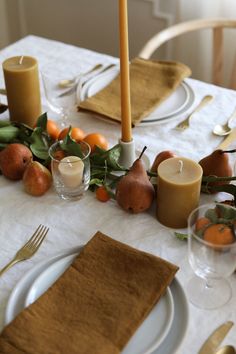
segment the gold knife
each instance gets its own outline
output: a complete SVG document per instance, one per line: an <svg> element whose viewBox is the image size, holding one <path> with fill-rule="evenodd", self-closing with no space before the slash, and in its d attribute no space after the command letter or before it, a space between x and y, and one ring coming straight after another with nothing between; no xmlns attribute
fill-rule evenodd
<svg viewBox="0 0 236 354"><path fill-rule="evenodd" d="M234 323L232 321L228 321L218 327L207 339L202 346L198 354L214 354L216 350L223 340L229 331L232 327Z"/></svg>
<svg viewBox="0 0 236 354"><path fill-rule="evenodd" d="M235 139L236 142L236 127L234 128L233 128L231 133L221 142L217 148L217 149L221 149L223 150L227 148Z"/></svg>

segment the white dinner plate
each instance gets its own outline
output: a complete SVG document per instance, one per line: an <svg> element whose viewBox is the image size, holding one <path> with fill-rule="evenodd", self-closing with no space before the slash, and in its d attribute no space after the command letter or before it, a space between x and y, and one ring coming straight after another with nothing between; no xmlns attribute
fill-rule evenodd
<svg viewBox="0 0 236 354"><path fill-rule="evenodd" d="M188 311L186 299L183 290L175 277L167 293L158 304L162 302L160 313L161 318L157 316L153 310L136 332L122 352L122 354L135 353L173 354L183 339L186 330L188 319ZM68 267L75 255L74 254L79 252L82 247L78 247L63 252L49 259L43 261L39 263L28 272L25 275L18 283L13 290L11 294L7 305L5 317L5 325L13 320L19 312L25 308L26 302L30 302L34 296L40 295L41 290L46 289L48 285L45 275L49 276L51 282L55 281L58 274L58 269L62 272ZM154 336L155 343L151 342L154 337L149 335L150 325L152 328L151 332L156 333L160 330L160 338ZM160 329L160 323L165 319L169 323ZM145 351L140 351L140 344ZM134 352L133 345L137 346ZM57 274L53 274L56 268ZM141 326L144 326L143 331ZM49 274L47 271L49 268ZM40 282L40 277L42 282Z"/></svg>
<svg viewBox="0 0 236 354"><path fill-rule="evenodd" d="M152 112L147 116L143 118L139 125L143 126L146 125L161 123L166 122L166 120L175 119L186 112L191 108L194 103L195 97L194 93L192 89L187 83L188 82L183 81L175 91ZM107 86L119 73L119 69L116 67L106 72L102 73L88 81L84 86L81 96L81 100L83 100L94 95L101 90ZM105 119L102 116L101 119Z"/></svg>
<svg viewBox="0 0 236 354"><path fill-rule="evenodd" d="M122 352L122 354L133 354L134 352L138 354L148 354L153 352L162 342L170 330L174 315L174 309L173 298L170 289L168 288L166 293L154 307L150 314L138 329L125 348ZM27 307L39 298L64 272L70 265L78 253L76 253L58 260L46 269L35 279L30 288L26 297L25 303L25 307Z"/></svg>

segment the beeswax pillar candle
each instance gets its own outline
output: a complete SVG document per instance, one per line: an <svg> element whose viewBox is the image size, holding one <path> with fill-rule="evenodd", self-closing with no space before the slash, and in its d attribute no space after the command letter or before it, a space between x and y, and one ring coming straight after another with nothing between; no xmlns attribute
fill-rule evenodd
<svg viewBox="0 0 236 354"><path fill-rule="evenodd" d="M186 158L175 157L167 159L160 163L157 170L158 177L157 180L157 219L166 226L174 228L185 228L187 225L187 220L190 212L198 206L199 202L202 176L202 169L200 165L194 161Z"/></svg>
<svg viewBox="0 0 236 354"><path fill-rule="evenodd" d="M8 104L10 115L10 119L13 121L21 122L33 127L41 113L41 105L40 90L37 59L27 56L17 56L6 59L3 63L3 69L6 88Z"/></svg>
<svg viewBox="0 0 236 354"><path fill-rule="evenodd" d="M130 142L132 139L131 115L130 92L130 87L129 64L129 57L128 36L128 32L127 9L127 0L119 0L119 21L120 43L120 69L121 91L121 130L122 128L121 137L122 142Z"/></svg>

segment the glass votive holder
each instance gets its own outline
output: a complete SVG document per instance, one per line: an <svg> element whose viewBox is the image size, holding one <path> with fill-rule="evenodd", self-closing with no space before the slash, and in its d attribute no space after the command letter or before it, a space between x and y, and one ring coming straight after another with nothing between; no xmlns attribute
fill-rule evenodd
<svg viewBox="0 0 236 354"><path fill-rule="evenodd" d="M235 234L236 212L236 208L230 206L226 204L209 203L202 205L194 210L190 215L188 219L188 257L189 263L195 274L189 281L186 288L189 299L195 306L206 309L214 309L219 307L228 302L232 295L232 289L229 277L236 270L236 238Z"/></svg>
<svg viewBox="0 0 236 354"><path fill-rule="evenodd" d="M68 152L63 149L63 141L58 141L53 144L49 149L49 154L51 158L51 168L53 179L53 184L56 191L60 198L67 200L76 200L81 198L86 190L88 189L90 180L90 162L89 157L91 150L90 146L85 142L78 142L80 149L80 157Z"/></svg>

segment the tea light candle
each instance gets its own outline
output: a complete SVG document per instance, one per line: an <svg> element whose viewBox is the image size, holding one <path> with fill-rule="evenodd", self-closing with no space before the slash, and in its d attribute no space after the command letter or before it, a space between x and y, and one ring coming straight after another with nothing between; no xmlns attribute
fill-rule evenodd
<svg viewBox="0 0 236 354"><path fill-rule="evenodd" d="M79 157L75 156L68 156L64 158L59 162L58 168L61 177L66 187L73 188L78 187L82 182L83 176L84 164L82 160Z"/></svg>
<svg viewBox="0 0 236 354"><path fill-rule="evenodd" d="M9 111L11 120L21 122L33 127L41 113L41 105L40 90L37 59L27 56L17 56L6 59L3 63L3 69L6 88Z"/></svg>
<svg viewBox="0 0 236 354"><path fill-rule="evenodd" d="M157 219L166 226L174 228L185 228L187 225L187 220L190 212L198 206L199 202L202 176L202 169L199 164L192 160L185 158L174 157L167 159L160 163L157 170L158 177L157 180Z"/></svg>

